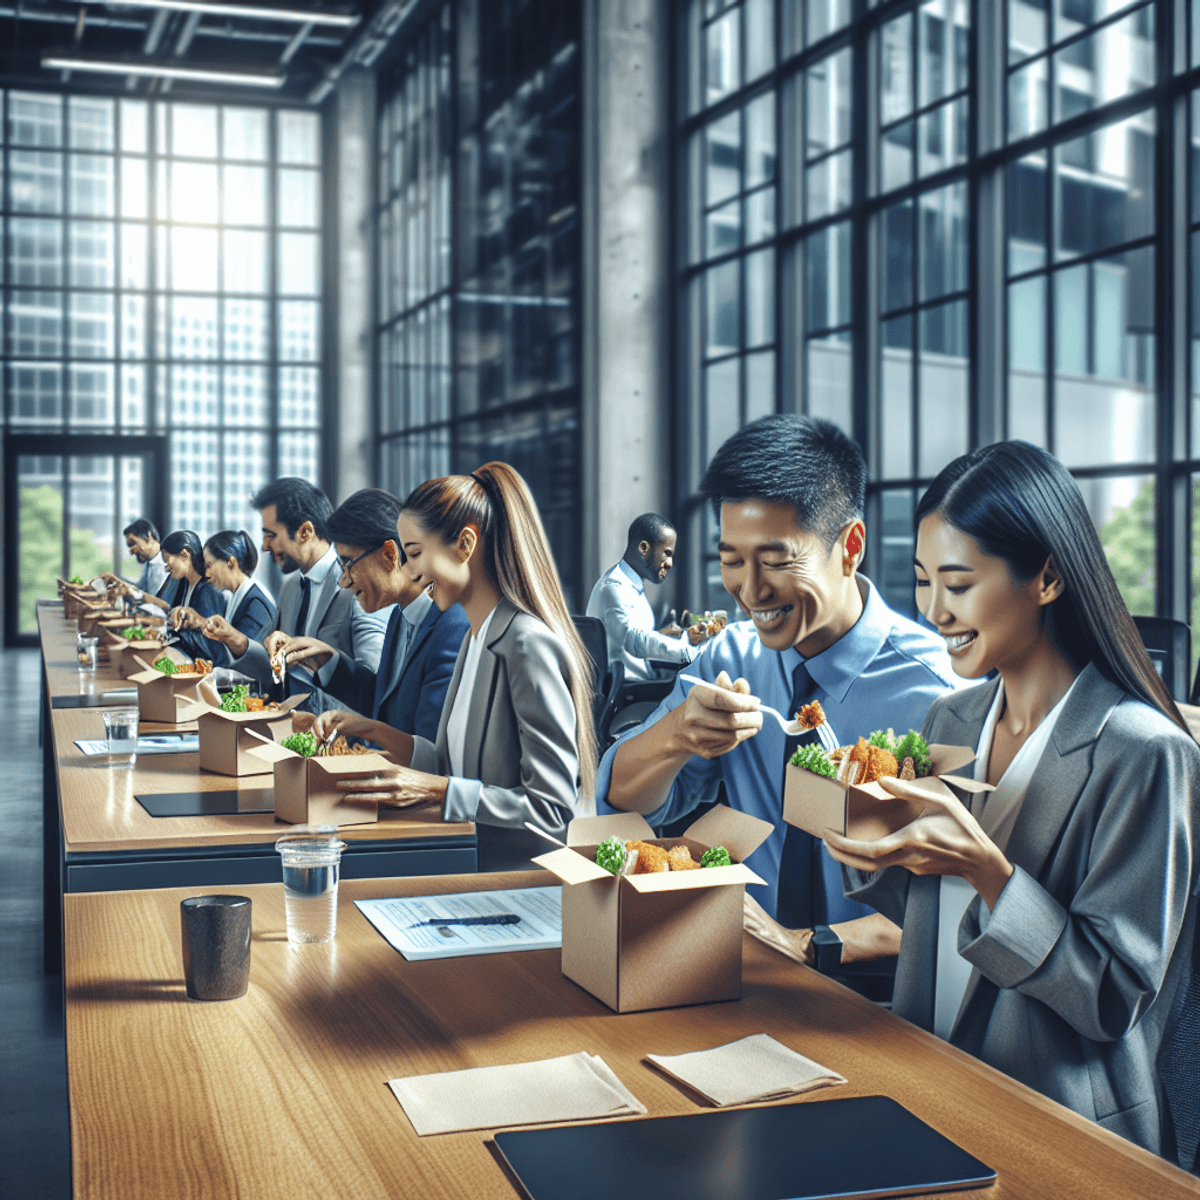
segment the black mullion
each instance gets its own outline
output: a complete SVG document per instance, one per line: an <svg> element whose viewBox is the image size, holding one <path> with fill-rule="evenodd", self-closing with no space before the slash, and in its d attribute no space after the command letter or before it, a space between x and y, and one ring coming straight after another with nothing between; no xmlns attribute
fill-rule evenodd
<svg viewBox="0 0 1200 1200"><path fill-rule="evenodd" d="M124 293L122 274L123 226L121 219L123 200L121 141L122 136L121 106L118 98L114 100L113 127L113 293L113 301L115 309L114 332L114 428L117 434L123 433L123 332L125 320L123 302ZM118 478L122 470L118 466Z"/></svg>
<svg viewBox="0 0 1200 1200"><path fill-rule="evenodd" d="M958 100L970 97L972 88L969 86L944 96L919 107L915 98L913 109L906 115L886 124L880 123L880 137L884 136L891 131L905 124L916 121L952 104Z"/></svg>
<svg viewBox="0 0 1200 1200"><path fill-rule="evenodd" d="M267 398L270 428L273 433L268 442L268 475L271 480L279 478L279 447L281 432L279 393L279 333L278 328L279 292L278 263L279 241L277 215L278 138L277 129L278 111L267 121L267 156L266 187L268 246L268 288L267 357L270 365L267 374Z"/></svg>
<svg viewBox="0 0 1200 1200"><path fill-rule="evenodd" d="M773 235L765 243L775 247L773 265L774 323L773 340L775 348L773 412L785 411L789 407L784 400L784 353L781 332L783 316L787 309L783 302L784 271L783 254L776 244L776 238L783 225L782 202L781 153L783 121L782 83L773 91L775 185ZM778 65L783 53L783 21L782 0L776 0L773 9L773 62ZM803 249L793 256L792 274L797 289L803 285ZM806 341L802 321L797 328L801 348L800 357L802 370L806 351ZM797 380L799 394L806 396L806 383ZM748 203L748 198L769 185L763 185L746 195L742 204ZM800 262L800 276L796 278L795 259L798 255ZM805 306L801 306L802 317Z"/></svg>
<svg viewBox="0 0 1200 1200"><path fill-rule="evenodd" d="M1057 231L1054 219L1055 209L1054 197L1057 184L1057 157L1055 144L1047 144L1045 151L1046 160L1045 173L1044 219L1045 237L1045 276L1046 336L1045 349L1043 414L1045 445L1050 453L1054 454L1056 443L1056 317L1055 288L1056 279L1055 252ZM1052 89L1053 75L1048 75L1047 86ZM1048 30L1051 16L1047 13ZM1048 103L1052 103L1052 97L1048 97Z"/></svg>
<svg viewBox="0 0 1200 1200"><path fill-rule="evenodd" d="M216 112L216 158L214 166L217 176L220 199L217 216L217 286L215 299L217 315L217 355L215 365L218 409L217 416L217 464L216 519L218 528L226 528L224 507L225 495L226 413L225 398L225 281L224 277L225 237L223 173L224 159L224 104L214 105Z"/></svg>
<svg viewBox="0 0 1200 1200"><path fill-rule="evenodd" d="M1100 32L1107 27L1116 24L1142 9L1153 6L1154 0L1133 1L1127 7L1110 14L1072 34L1060 40L1054 40L1054 31L1050 28L1052 20L1052 9L1048 4L1046 10L1046 47L1013 64L1006 64L1006 75L1011 75L1042 59L1051 59L1058 53ZM1048 112L1048 124L1053 125L1053 107ZM1007 29L1005 51L1008 45Z"/></svg>

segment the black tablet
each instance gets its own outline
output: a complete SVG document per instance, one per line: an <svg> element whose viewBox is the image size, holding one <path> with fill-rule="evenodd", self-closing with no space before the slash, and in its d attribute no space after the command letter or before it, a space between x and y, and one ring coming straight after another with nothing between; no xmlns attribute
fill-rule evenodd
<svg viewBox="0 0 1200 1200"><path fill-rule="evenodd" d="M996 1173L889 1098L875 1096L718 1111L696 1115L501 1132L495 1143L532 1200L666 1200L669 1196L693 1200L829 1200L854 1197L887 1197L984 1187L996 1181Z"/></svg>

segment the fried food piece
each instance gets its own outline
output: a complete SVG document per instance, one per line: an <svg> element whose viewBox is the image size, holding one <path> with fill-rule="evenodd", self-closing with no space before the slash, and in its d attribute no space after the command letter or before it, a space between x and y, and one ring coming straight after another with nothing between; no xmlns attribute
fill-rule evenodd
<svg viewBox="0 0 1200 1200"><path fill-rule="evenodd" d="M636 850L638 854L637 864L633 872L635 874L658 873L667 872L671 869L667 851L660 847L638 840L631 840L627 842L627 850Z"/></svg>
<svg viewBox="0 0 1200 1200"><path fill-rule="evenodd" d="M178 675L195 675L202 676L211 673L214 669L213 662L209 660L198 659L191 663L178 664L174 673Z"/></svg>
<svg viewBox="0 0 1200 1200"><path fill-rule="evenodd" d="M699 864L695 862L687 846L683 845L677 845L668 851L670 869L674 871L699 869Z"/></svg>
<svg viewBox="0 0 1200 1200"><path fill-rule="evenodd" d="M889 750L868 744L865 738L860 738L856 745L848 749L842 760L838 775L839 780L848 784L861 785L879 780L884 777L897 777L901 768L895 757Z"/></svg>
<svg viewBox="0 0 1200 1200"><path fill-rule="evenodd" d="M810 703L802 706L796 714L796 719L801 728L807 730L816 729L825 722L826 718L819 700Z"/></svg>

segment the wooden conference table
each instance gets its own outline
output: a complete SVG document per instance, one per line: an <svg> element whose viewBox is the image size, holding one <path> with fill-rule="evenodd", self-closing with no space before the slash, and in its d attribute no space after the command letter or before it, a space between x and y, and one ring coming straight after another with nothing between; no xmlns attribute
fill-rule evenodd
<svg viewBox="0 0 1200 1200"><path fill-rule="evenodd" d="M1200 1182L746 936L742 998L737 1002L617 1016L561 975L557 949L410 964L352 907L354 898L548 884L545 873L352 881L341 887L337 938L328 945L290 946L286 940L282 884L238 888L254 902L250 991L237 1001L209 1003L187 1001L182 980L179 903L187 888L66 896L65 990L74 1193L78 1200L346 1197L361 1200L407 1197L513 1200L519 1193L492 1152L488 1130L419 1138L384 1082L399 1076L537 1059L582 1051L599 1054L654 1117L699 1113L701 1105L641 1061L645 1053L681 1054L763 1031L848 1078L848 1086L814 1092L796 1103L873 1093L888 1095L1000 1173L997 1185L976 1194L999 1200L1114 1200L1121 1197L1162 1200L1200 1196ZM637 1164L613 1164L614 1200L621 1196L620 1177Z"/></svg>
<svg viewBox="0 0 1200 1200"><path fill-rule="evenodd" d="M43 697L46 970L55 974L61 967L61 900L63 893L206 885L230 886L279 881L282 872L273 842L289 828L270 812L206 816L152 817L135 798L139 795L232 792L258 800L273 787L271 774L237 778L199 771L198 752L139 757L133 769L113 769L106 756L88 757L74 743L104 738L102 711L106 707L137 702L136 693L104 662L91 679L80 675L75 655L75 632L58 608L39 606L45 685ZM478 866L473 824L448 823L424 814L384 808L379 823L344 827L340 834L349 845L343 857L343 878L471 872ZM141 734L196 727L141 723Z"/></svg>

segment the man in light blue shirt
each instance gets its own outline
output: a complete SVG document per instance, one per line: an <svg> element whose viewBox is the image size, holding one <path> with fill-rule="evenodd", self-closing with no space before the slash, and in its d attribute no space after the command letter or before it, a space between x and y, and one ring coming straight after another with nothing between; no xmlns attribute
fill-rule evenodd
<svg viewBox="0 0 1200 1200"><path fill-rule="evenodd" d="M819 699L838 743L844 745L881 728L919 729L932 700L958 684L942 638L892 611L870 582L858 574L867 539L863 518L866 470L859 448L830 422L779 415L756 422L731 437L715 455L700 489L718 511L721 529L719 549L723 584L751 620L730 624L706 646L687 673L719 685L699 688L682 679L645 723L618 741L603 757L596 781L597 812L638 811L657 827L674 821L715 797L723 781L730 806L772 822L776 830L746 861L767 883L750 891L771 916L776 913L786 827L781 815L786 736L775 721L763 722L758 701L790 714L799 700ZM843 898L840 868L819 844L809 864L785 880L786 901L811 891L816 920L845 922L872 911Z"/></svg>
<svg viewBox="0 0 1200 1200"><path fill-rule="evenodd" d="M647 659L686 664L699 654L700 633L678 635L656 629L652 610L645 593L646 580L661 584L673 567L677 533L666 519L654 513L646 513L636 518L629 527L626 550L621 560L598 580L593 589L586 610L586 616L598 618L605 624L609 663L622 662L626 682L647 681L656 677Z"/></svg>

